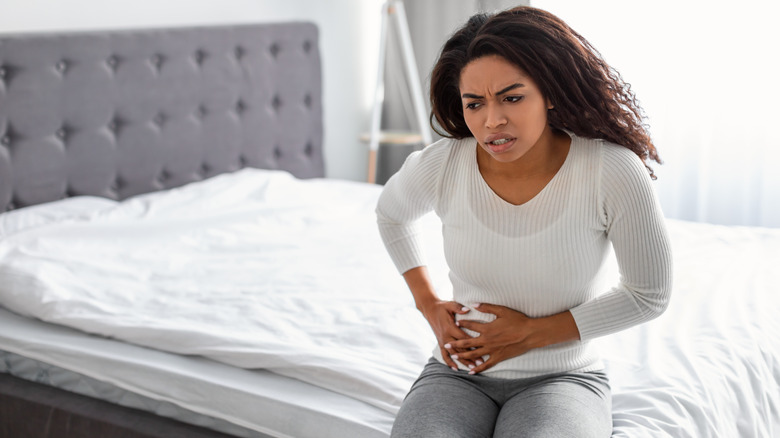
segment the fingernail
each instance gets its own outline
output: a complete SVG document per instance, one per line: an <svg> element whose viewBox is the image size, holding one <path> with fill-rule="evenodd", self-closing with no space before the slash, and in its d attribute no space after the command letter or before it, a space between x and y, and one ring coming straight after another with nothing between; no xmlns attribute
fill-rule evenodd
<svg viewBox="0 0 780 438"><path fill-rule="evenodd" d="M451 368L453 371L457 371L459 370L455 367L451 367Z"/></svg>
<svg viewBox="0 0 780 438"><path fill-rule="evenodd" d="M476 367L472 364L469 364L468 367L470 369L472 369Z"/></svg>
<svg viewBox="0 0 780 438"><path fill-rule="evenodd" d="M456 326L460 327L459 321L456 321L455 324Z"/></svg>
<svg viewBox="0 0 780 438"><path fill-rule="evenodd" d="M474 370L468 372L469 375L473 375L476 373L473 371Z"/></svg>
<svg viewBox="0 0 780 438"><path fill-rule="evenodd" d="M477 303L473 305L474 308L478 308L481 304L482 303Z"/></svg>
<svg viewBox="0 0 780 438"><path fill-rule="evenodd" d="M445 350L446 349L451 349L451 347L452 349L451 344L448 343L444 345Z"/></svg>
<svg viewBox="0 0 780 438"><path fill-rule="evenodd" d="M457 354L454 354L450 356L452 359L456 360L460 359L459 358Z"/></svg>
<svg viewBox="0 0 780 438"><path fill-rule="evenodd" d="M462 307L461 311L467 312L468 310L469 312L469 308L464 306L465 307Z"/></svg>
<svg viewBox="0 0 780 438"><path fill-rule="evenodd" d="M475 360L477 361L475 362L478 366L483 364L483 361L478 359L479 360Z"/></svg>

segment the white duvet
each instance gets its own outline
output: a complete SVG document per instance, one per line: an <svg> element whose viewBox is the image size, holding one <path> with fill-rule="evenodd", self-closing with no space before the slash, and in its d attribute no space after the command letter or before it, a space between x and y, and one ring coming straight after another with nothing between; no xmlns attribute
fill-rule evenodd
<svg viewBox="0 0 780 438"><path fill-rule="evenodd" d="M204 356L239 367L268 369L356 398L394 413L430 354L435 341L383 248L375 226L374 208L380 187L335 180L296 180L287 173L247 169L176 189L142 196L120 203L86 196L0 214L0 304L19 314L166 351ZM655 321L600 340L613 385L615 436L728 437L767 437L780 435L780 325L777 320L780 302L773 272L780 263L780 230L718 227L669 221L675 253L675 287L669 311ZM425 221L432 268L442 294L449 295L437 222L430 216Z"/></svg>

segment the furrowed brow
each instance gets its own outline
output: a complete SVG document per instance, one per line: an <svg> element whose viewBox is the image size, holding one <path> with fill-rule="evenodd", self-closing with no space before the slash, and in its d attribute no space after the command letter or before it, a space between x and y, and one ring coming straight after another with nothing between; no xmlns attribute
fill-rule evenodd
<svg viewBox="0 0 780 438"><path fill-rule="evenodd" d="M517 88L525 87L525 85L521 83L516 83L506 87L502 89L495 94L498 96L504 94ZM465 93L460 96L464 99L481 99L485 97L470 93Z"/></svg>
<svg viewBox="0 0 780 438"><path fill-rule="evenodd" d="M496 95L501 95L506 93L517 88L525 87L525 85L521 83L515 83L503 89L496 93Z"/></svg>

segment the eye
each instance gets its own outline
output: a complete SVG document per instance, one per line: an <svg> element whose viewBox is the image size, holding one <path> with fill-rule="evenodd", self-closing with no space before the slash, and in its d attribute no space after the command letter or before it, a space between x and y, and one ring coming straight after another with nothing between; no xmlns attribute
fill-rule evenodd
<svg viewBox="0 0 780 438"><path fill-rule="evenodd" d="M520 95L522 96L508 96L504 99L508 102L513 103L521 101L524 99L524 96Z"/></svg>
<svg viewBox="0 0 780 438"><path fill-rule="evenodd" d="M470 102L465 105L465 108L470 110L474 110L478 108L478 107L482 105L478 102Z"/></svg>

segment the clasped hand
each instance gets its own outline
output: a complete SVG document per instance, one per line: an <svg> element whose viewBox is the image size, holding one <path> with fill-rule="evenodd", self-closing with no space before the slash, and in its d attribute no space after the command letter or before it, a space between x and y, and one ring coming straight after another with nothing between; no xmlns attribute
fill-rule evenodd
<svg viewBox="0 0 780 438"><path fill-rule="evenodd" d="M473 307L481 312L496 315L496 319L490 322L482 322L464 319L456 322L455 314L468 314L471 310L454 301L438 301L424 314L436 335L444 360L452 369L457 369L456 360L470 369L470 374L475 374L483 371L506 359L521 355L534 348L543 347L543 336L539 336L535 320L520 312L504 306L488 304L478 304ZM473 337L461 329L463 328L476 332L480 335Z"/></svg>

